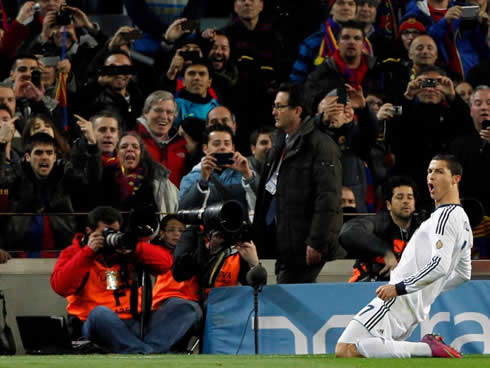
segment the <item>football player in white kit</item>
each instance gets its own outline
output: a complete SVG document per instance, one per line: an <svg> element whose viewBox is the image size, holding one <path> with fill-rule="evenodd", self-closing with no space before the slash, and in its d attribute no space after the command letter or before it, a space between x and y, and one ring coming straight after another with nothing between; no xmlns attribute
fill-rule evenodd
<svg viewBox="0 0 490 368"><path fill-rule="evenodd" d="M376 290L377 296L352 319L338 340L335 353L337 357L406 358L419 356L461 358L461 354L443 342L442 336L429 334L424 336L421 342L408 342L403 340L409 337L418 324L429 316L431 305L440 293L453 288L471 279L471 248L473 244L472 233L468 218L460 203L458 185L462 176L462 167L452 155L435 155L428 166L427 181L431 197L435 202L436 209L426 221L421 224L408 243L397 266L391 273L389 283L381 286Z"/></svg>

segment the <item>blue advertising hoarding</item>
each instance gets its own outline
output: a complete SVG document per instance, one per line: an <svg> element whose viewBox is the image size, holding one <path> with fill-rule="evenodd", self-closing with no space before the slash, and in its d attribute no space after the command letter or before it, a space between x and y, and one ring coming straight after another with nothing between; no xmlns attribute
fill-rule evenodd
<svg viewBox="0 0 490 368"><path fill-rule="evenodd" d="M334 352L335 344L343 330L353 316L375 296L375 290L381 283L331 283L327 284L277 285L265 286L259 296L259 353L264 354L329 354ZM446 342L464 353L477 354L490 354L490 281L471 281L440 295L432 306L430 317L419 325L407 341L420 341L421 337L427 333L437 333L444 336ZM249 287L214 288L210 293L205 328L203 352L211 354L254 354L254 302L253 289Z"/></svg>

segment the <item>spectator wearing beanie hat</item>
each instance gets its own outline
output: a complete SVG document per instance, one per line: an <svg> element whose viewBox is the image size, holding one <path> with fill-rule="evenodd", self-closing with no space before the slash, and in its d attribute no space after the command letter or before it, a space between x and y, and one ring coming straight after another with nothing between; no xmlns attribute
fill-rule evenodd
<svg viewBox="0 0 490 368"><path fill-rule="evenodd" d="M406 52L408 52L411 42L418 36L426 33L426 28L417 18L411 17L402 22L399 29L401 42Z"/></svg>

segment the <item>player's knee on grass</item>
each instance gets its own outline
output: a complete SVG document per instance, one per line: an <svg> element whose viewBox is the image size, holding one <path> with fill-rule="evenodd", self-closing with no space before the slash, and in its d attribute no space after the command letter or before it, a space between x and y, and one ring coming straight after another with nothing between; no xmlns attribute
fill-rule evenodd
<svg viewBox="0 0 490 368"><path fill-rule="evenodd" d="M362 356L357 349L355 344L343 343L337 343L335 351L335 354L337 358L347 358L358 357L362 357Z"/></svg>

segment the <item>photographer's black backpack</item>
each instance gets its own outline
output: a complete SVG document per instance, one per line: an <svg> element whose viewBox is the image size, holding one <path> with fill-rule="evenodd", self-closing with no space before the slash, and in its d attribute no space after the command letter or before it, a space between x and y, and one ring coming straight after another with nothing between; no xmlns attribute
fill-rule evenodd
<svg viewBox="0 0 490 368"><path fill-rule="evenodd" d="M0 324L0 355L15 355L16 351L16 348L11 328L7 324L7 318L6 303L4 293L0 289L0 299L2 306L2 315L1 313L2 320Z"/></svg>

